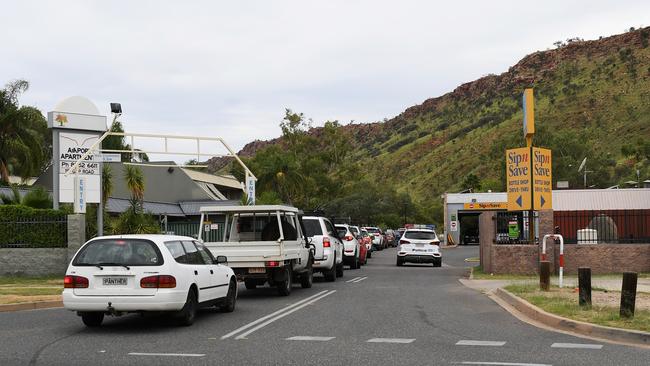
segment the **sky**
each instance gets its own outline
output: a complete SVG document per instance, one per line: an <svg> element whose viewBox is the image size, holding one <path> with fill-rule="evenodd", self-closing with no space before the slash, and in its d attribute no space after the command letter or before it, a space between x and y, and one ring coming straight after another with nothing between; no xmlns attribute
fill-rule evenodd
<svg viewBox="0 0 650 366"><path fill-rule="evenodd" d="M121 119L127 132L193 135L223 137L236 151L252 140L274 138L281 134L279 125L286 107L305 114L317 126L328 120L359 123L374 122L393 117L409 107L453 90L459 85L492 73L501 74L530 52L553 48L553 42L575 37L590 39L622 33L629 28L650 25L650 1L545 1L536 3L517 1L367 1L349 0L307 1L31 1L6 1L0 13L0 86L14 79L29 80L31 88L20 98L20 104L37 106L44 114L67 96L82 95L93 101L105 115L110 115L109 102L120 102L124 113Z"/></svg>

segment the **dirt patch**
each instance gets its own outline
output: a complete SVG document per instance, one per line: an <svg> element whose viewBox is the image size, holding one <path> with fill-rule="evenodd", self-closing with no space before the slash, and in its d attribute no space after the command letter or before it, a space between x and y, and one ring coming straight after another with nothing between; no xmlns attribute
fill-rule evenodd
<svg viewBox="0 0 650 366"><path fill-rule="evenodd" d="M597 291L592 289L592 305L616 308L620 308L620 292L614 291ZM578 302L578 292L577 288L553 288L548 292L538 291L533 294L550 298L553 297L559 297ZM646 293L637 293L636 298L636 303L635 308L638 310L650 310L650 294Z"/></svg>
<svg viewBox="0 0 650 366"><path fill-rule="evenodd" d="M8 304L23 303L31 302L48 301L61 301L61 295L54 295L32 296L8 295L4 295L0 297L0 305Z"/></svg>

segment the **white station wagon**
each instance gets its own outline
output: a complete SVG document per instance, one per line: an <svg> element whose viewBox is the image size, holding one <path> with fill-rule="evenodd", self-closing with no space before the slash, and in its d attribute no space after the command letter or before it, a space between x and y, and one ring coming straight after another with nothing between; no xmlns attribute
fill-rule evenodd
<svg viewBox="0 0 650 366"><path fill-rule="evenodd" d="M66 309L77 312L86 326L100 326L105 315L121 315L125 313L162 312L173 312L183 325L192 325L199 307L214 306L225 312L233 312L237 296L237 281L232 269L227 266L227 258L221 255L215 259L203 244L190 237L163 235L125 235L98 237L89 241L80 248L68 268L64 280L63 303Z"/></svg>
<svg viewBox="0 0 650 366"><path fill-rule="evenodd" d="M425 229L407 229L404 233L399 242L399 246L397 256L397 266L402 266L405 262L416 263L432 263L434 267L441 267L442 263L442 256L439 247L440 242L436 234L433 230Z"/></svg>

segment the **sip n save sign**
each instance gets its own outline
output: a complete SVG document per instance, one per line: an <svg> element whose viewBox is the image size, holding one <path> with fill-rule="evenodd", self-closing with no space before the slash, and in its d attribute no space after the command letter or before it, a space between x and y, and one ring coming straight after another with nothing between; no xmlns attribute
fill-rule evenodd
<svg viewBox="0 0 650 366"><path fill-rule="evenodd" d="M552 150L534 147L524 147L522 148L510 149L506 151L507 194L508 196L508 211L539 210L552 209Z"/></svg>

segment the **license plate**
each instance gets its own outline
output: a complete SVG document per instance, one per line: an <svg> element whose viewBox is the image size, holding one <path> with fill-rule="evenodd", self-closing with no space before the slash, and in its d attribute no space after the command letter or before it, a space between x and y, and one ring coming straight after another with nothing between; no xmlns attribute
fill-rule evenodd
<svg viewBox="0 0 650 366"><path fill-rule="evenodd" d="M127 279L125 278L119 278L106 277L108 278L103 278L103 285L106 286L126 286L127 284Z"/></svg>
<svg viewBox="0 0 650 366"><path fill-rule="evenodd" d="M413 249L414 252L426 252L426 250L424 249Z"/></svg>
<svg viewBox="0 0 650 366"><path fill-rule="evenodd" d="M265 273L266 271L266 269L264 268L249 268L249 273Z"/></svg>

